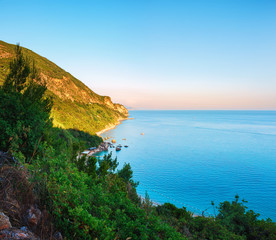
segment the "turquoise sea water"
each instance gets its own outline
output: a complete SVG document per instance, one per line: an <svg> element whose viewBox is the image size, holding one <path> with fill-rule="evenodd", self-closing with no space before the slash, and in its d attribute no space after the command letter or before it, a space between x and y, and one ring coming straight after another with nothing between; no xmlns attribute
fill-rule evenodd
<svg viewBox="0 0 276 240"><path fill-rule="evenodd" d="M153 201L159 203L170 202L179 207L185 206L190 211L199 214L203 211L213 213L210 202L213 201L217 204L225 200L232 201L236 194L248 201L247 207L261 214L261 218L269 217L276 222L276 111L130 111L130 116L133 120L124 121L114 129L102 134L103 137L114 137L118 144L130 146L116 153L112 148L113 156L117 156L120 163L119 167L122 167L124 162L129 162L134 172L134 179L140 182L138 193L143 196L146 190Z"/></svg>

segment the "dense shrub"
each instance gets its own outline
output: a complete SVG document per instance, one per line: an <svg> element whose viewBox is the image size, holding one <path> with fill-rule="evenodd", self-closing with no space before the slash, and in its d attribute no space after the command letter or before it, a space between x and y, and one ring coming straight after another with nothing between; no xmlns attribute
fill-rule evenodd
<svg viewBox="0 0 276 240"><path fill-rule="evenodd" d="M268 239L276 239L276 224L271 221L271 219L263 220L259 220L258 218L260 215L251 210L247 211L247 207L245 205L246 201L242 200L240 203L239 197L237 194L235 197L235 201L230 202L226 201L220 204L219 209L219 213L216 219L230 231L238 235L244 236L248 239L256 240L263 239L263 240Z"/></svg>
<svg viewBox="0 0 276 240"><path fill-rule="evenodd" d="M46 151L42 159L37 159L29 168L33 176L33 182L45 182L45 188L39 189L47 189L48 199L44 203L50 208L56 219L56 225L68 238L81 239L92 239L96 238L103 239L125 239L129 237L133 239L185 239L171 227L162 221L155 215L147 215L146 212L131 201L128 195L127 186L126 182L115 172L118 165L116 159L112 159L110 154L102 159L90 158L93 160L97 159L97 164L93 164L93 172L89 165L76 163L69 161L66 155L60 155L56 156L53 148L49 147L45 147ZM38 191L38 195L43 195L44 193Z"/></svg>

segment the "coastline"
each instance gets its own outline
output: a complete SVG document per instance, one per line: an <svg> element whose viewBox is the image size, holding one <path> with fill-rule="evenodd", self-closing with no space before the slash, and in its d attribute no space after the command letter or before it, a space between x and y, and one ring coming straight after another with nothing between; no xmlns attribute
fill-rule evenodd
<svg viewBox="0 0 276 240"><path fill-rule="evenodd" d="M96 135L100 136L101 134L105 132L115 128L115 127L119 125L124 121L129 119L128 117L126 118L119 118L117 122L114 124L110 124L106 126L107 127L102 130L97 132L96 131Z"/></svg>
<svg viewBox="0 0 276 240"><path fill-rule="evenodd" d="M102 138L103 140L103 137L101 137L101 134L105 132L115 128L118 125L122 123L122 121L130 119L127 117L125 118L119 118L115 124L108 124L103 130L96 132L96 135ZM109 146L107 142L102 142L96 149L90 150L87 154L87 156L91 156L96 153L104 151L108 151L108 148ZM78 157L80 157L79 155Z"/></svg>

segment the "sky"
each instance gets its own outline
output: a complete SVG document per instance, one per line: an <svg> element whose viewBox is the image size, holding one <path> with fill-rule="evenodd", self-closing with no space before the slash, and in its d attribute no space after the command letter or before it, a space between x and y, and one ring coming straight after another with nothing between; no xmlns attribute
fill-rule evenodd
<svg viewBox="0 0 276 240"><path fill-rule="evenodd" d="M225 109L276 110L276 0L154 0L92 0L88 1L80 0L58 0L52 1L28 0L22 1L0 0L0 39L9 43L17 43L47 58L80 80L98 94L111 96L112 100L133 109Z"/></svg>

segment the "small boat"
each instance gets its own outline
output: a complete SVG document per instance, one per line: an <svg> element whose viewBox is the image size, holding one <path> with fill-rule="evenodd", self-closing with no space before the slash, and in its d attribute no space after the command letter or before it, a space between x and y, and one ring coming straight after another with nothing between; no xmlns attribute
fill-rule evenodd
<svg viewBox="0 0 276 240"><path fill-rule="evenodd" d="M122 149L120 147L116 147L116 151L120 151Z"/></svg>
<svg viewBox="0 0 276 240"><path fill-rule="evenodd" d="M126 148L129 146L127 145L123 146Z"/></svg>

